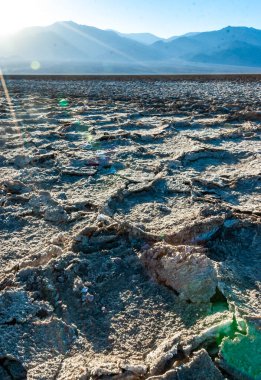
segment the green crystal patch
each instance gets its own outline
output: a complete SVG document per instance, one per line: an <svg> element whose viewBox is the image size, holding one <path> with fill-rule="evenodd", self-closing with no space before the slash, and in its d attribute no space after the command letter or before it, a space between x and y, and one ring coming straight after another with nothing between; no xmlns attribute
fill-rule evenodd
<svg viewBox="0 0 261 380"><path fill-rule="evenodd" d="M59 106L63 107L67 107L69 103L67 99L61 99L59 102Z"/></svg>
<svg viewBox="0 0 261 380"><path fill-rule="evenodd" d="M256 380L261 379L261 334L260 327L255 326L250 324L246 324L247 335L241 332L235 330L234 337L228 336L223 338L220 347L220 352L221 356L228 365L228 366L245 375Z"/></svg>

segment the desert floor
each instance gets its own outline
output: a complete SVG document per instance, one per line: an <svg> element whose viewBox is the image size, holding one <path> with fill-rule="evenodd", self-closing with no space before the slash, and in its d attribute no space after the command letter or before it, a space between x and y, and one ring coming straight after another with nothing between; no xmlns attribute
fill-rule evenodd
<svg viewBox="0 0 261 380"><path fill-rule="evenodd" d="M27 80L6 80L7 92L0 86L0 379L122 379L177 379L181 380L258 379L260 375L260 299L260 198L260 171L261 81L248 79L176 80L139 79L113 80Z"/></svg>

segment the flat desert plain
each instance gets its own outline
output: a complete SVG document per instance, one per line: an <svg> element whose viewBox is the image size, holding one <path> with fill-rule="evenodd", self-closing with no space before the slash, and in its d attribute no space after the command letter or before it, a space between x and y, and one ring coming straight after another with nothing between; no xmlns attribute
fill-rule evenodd
<svg viewBox="0 0 261 380"><path fill-rule="evenodd" d="M257 77L217 77L180 78L127 77L123 79L111 78L7 78L0 90L0 380L14 380L154 379L183 380L260 379L261 334L260 329L260 215L260 174L261 80Z"/></svg>

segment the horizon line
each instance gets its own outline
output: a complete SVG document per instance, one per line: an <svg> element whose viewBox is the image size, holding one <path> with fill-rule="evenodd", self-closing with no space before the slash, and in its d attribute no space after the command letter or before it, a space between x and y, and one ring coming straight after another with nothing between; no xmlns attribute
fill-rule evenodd
<svg viewBox="0 0 261 380"><path fill-rule="evenodd" d="M79 26L83 26L93 28L107 32L113 32L117 34L123 34L122 38L127 38L128 35L150 34L156 37L160 40L168 40L174 37L180 37L188 35L186 34L194 33L198 34L218 31L223 30L229 28L243 28L259 30L261 31L261 29L251 26L233 25L229 25L222 27L219 29L210 29L203 31L194 32L192 31L188 31L182 34L173 34L168 37L161 37L149 31L131 32L123 32L112 28L106 29L100 28L94 25L84 24L71 20L61 20L57 21L43 25L32 25L23 27L13 32L10 32L6 34L0 34L0 38L4 38L13 36L25 30L33 28L47 28L57 24L71 23L75 24Z"/></svg>

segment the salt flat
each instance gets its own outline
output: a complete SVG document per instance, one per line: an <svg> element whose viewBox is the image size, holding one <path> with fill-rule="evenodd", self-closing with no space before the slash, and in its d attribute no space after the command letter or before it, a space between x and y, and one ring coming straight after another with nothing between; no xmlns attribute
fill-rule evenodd
<svg viewBox="0 0 261 380"><path fill-rule="evenodd" d="M260 339L260 232L260 168L261 80L240 77L236 79L166 80L157 78L98 79L65 80L41 77L34 79L8 79L7 86L10 97L9 102L1 87L0 110L0 236L1 240L0 273L0 379L79 379L96 378L134 379L143 378L168 379L258 379L260 368L253 355L243 355L245 340L249 351L258 352Z"/></svg>

